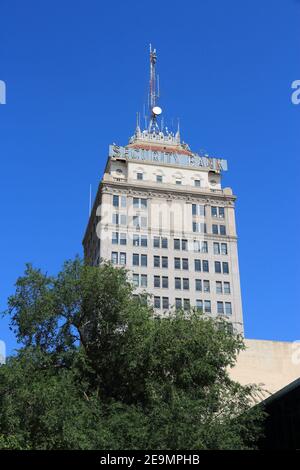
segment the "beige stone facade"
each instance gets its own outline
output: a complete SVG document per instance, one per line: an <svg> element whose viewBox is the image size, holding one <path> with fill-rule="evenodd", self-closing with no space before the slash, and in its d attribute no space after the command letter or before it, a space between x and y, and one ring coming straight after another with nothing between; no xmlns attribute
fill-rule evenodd
<svg viewBox="0 0 300 470"><path fill-rule="evenodd" d="M265 391L264 398L276 392L300 377L300 342L286 342L249 339L245 339L246 350L241 352L236 363L235 367L230 370L230 377L243 385L252 384L260 384Z"/></svg>

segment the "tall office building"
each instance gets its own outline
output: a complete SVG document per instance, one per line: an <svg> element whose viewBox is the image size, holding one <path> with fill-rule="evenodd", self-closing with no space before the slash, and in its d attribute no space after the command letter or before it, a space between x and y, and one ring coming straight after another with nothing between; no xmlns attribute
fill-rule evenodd
<svg viewBox="0 0 300 470"><path fill-rule="evenodd" d="M189 309L195 307L203 310L205 314L215 317L221 315L229 321L236 332L243 332L243 324L235 218L235 196L230 188L221 188L221 174L228 169L225 160L195 153L181 139L179 128L175 134L162 127L161 119L162 109L157 105L158 95L156 76L156 51L150 48L150 64L149 119L142 131L138 117L135 132L126 146L110 145L108 158L103 177L100 183L83 242L85 259L97 266L103 260L110 260L114 265L127 267L138 296L145 290L159 313L175 308Z"/></svg>

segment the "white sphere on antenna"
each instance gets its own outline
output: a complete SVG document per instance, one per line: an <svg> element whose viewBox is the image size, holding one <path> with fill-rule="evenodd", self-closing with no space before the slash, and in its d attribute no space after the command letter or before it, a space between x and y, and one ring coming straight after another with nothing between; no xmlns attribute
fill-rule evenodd
<svg viewBox="0 0 300 470"><path fill-rule="evenodd" d="M160 107L156 106L152 108L152 110L153 114L158 115L160 115L162 113L162 109Z"/></svg>

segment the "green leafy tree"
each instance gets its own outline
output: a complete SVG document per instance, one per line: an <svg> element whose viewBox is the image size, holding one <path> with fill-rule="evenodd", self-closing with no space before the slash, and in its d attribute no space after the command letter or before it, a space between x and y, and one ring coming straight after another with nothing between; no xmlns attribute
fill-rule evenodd
<svg viewBox="0 0 300 470"><path fill-rule="evenodd" d="M17 280L15 294L8 299L8 308L5 314L10 316L11 326L21 346L16 355L0 368L0 448L33 449L240 449L253 448L259 435L263 416L259 408L253 406L258 390L255 386L243 387L229 378L228 369L234 365L237 355L244 348L242 336L230 334L224 321L209 319L197 311L169 313L166 317L157 317L151 308L135 297L126 271L107 264L96 267L86 266L77 258L67 262L57 277L50 276L28 265L23 276Z"/></svg>

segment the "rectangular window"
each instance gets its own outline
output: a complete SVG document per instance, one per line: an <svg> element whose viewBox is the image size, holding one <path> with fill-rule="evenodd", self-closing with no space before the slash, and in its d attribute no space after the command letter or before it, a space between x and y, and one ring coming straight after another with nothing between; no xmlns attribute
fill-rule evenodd
<svg viewBox="0 0 300 470"><path fill-rule="evenodd" d="M121 206L122 208L126 208L126 196L121 196Z"/></svg>
<svg viewBox="0 0 300 470"><path fill-rule="evenodd" d="M222 294L223 290L222 292L222 282L220 281L216 281L216 293L218 294Z"/></svg>
<svg viewBox="0 0 300 470"><path fill-rule="evenodd" d="M169 307L169 298L167 297L163 297L162 299L163 309L168 309Z"/></svg>
<svg viewBox="0 0 300 470"><path fill-rule="evenodd" d="M214 217L218 217L218 214L217 207L213 206L211 208L211 216Z"/></svg>
<svg viewBox="0 0 300 470"><path fill-rule="evenodd" d="M202 253L208 253L208 245L207 241L203 241L202 243L201 250Z"/></svg>
<svg viewBox="0 0 300 470"><path fill-rule="evenodd" d="M154 308L160 309L161 307L161 301L160 297L155 296L154 299Z"/></svg>
<svg viewBox="0 0 300 470"><path fill-rule="evenodd" d="M195 289L196 291L200 291L201 293L202 289L202 281L200 279L196 279L195 282Z"/></svg>
<svg viewBox="0 0 300 470"><path fill-rule="evenodd" d="M215 255L219 255L220 253L220 244L216 242L213 243L214 253Z"/></svg>
<svg viewBox="0 0 300 470"><path fill-rule="evenodd" d="M168 239L164 237L162 238L161 239L161 247L165 249L169 248L168 247Z"/></svg>
<svg viewBox="0 0 300 470"><path fill-rule="evenodd" d="M178 310L182 309L182 299L180 298L175 298L175 308Z"/></svg>
<svg viewBox="0 0 300 470"><path fill-rule="evenodd" d="M147 287L147 275L142 274L140 277L140 283L141 287Z"/></svg>
<svg viewBox="0 0 300 470"><path fill-rule="evenodd" d="M203 272L209 272L209 264L208 260L203 260L202 262Z"/></svg>
<svg viewBox="0 0 300 470"><path fill-rule="evenodd" d="M193 232L197 232L198 230L197 229L197 225L199 225L195 222L192 223L192 228Z"/></svg>
<svg viewBox="0 0 300 470"><path fill-rule="evenodd" d="M219 261L215 261L215 273L221 273L221 263Z"/></svg>
<svg viewBox="0 0 300 470"><path fill-rule="evenodd" d="M176 180L176 185L181 185L182 183L182 181L180 180Z"/></svg>
<svg viewBox="0 0 300 470"><path fill-rule="evenodd" d="M141 266L143 267L147 267L147 255L143 254L141 256Z"/></svg>
<svg viewBox="0 0 300 470"><path fill-rule="evenodd" d="M180 258L174 258L174 268L177 269L181 269L181 262Z"/></svg>
<svg viewBox="0 0 300 470"><path fill-rule="evenodd" d="M184 310L190 310L190 301L189 299L185 299L183 300L184 304Z"/></svg>
<svg viewBox="0 0 300 470"><path fill-rule="evenodd" d="M126 265L126 253L122 252L120 254L120 265Z"/></svg>
<svg viewBox="0 0 300 470"><path fill-rule="evenodd" d="M229 266L228 262L223 262L222 264L223 270L223 274L229 274Z"/></svg>
<svg viewBox="0 0 300 470"><path fill-rule="evenodd" d="M192 215L195 216L205 216L205 206L201 204L192 204Z"/></svg>
<svg viewBox="0 0 300 470"><path fill-rule="evenodd" d="M154 276L154 287L156 288L160 288L160 276Z"/></svg>
<svg viewBox="0 0 300 470"><path fill-rule="evenodd" d="M133 254L132 261L133 266L139 266L139 254Z"/></svg>
<svg viewBox="0 0 300 470"><path fill-rule="evenodd" d="M226 226L224 225L220 225L219 227L220 231L220 235L224 235L222 236L226 235Z"/></svg>
<svg viewBox="0 0 300 470"><path fill-rule="evenodd" d="M162 256L162 268L168 268L168 257L164 256Z"/></svg>
<svg viewBox="0 0 300 470"><path fill-rule="evenodd" d="M162 175L156 175L156 182L161 183L163 182L163 178Z"/></svg>
<svg viewBox="0 0 300 470"><path fill-rule="evenodd" d="M183 270L187 270L189 269L189 265L188 260L187 258L183 258L182 261L182 268Z"/></svg>
<svg viewBox="0 0 300 470"><path fill-rule="evenodd" d="M221 243L221 253L222 255L226 255L228 254L227 243Z"/></svg>
<svg viewBox="0 0 300 470"><path fill-rule="evenodd" d="M219 216L220 218L224 218L225 216L225 208L223 207L219 207Z"/></svg>
<svg viewBox="0 0 300 470"><path fill-rule="evenodd" d="M203 283L203 291L207 293L210 292L210 281L208 280L204 280Z"/></svg>
<svg viewBox="0 0 300 470"><path fill-rule="evenodd" d="M134 196L133 201L133 207L136 209L146 209L147 207L147 199L145 198L135 198Z"/></svg>
<svg viewBox="0 0 300 470"><path fill-rule="evenodd" d="M231 290L230 289L230 283L228 282L224 282L224 294L230 294Z"/></svg>
<svg viewBox="0 0 300 470"><path fill-rule="evenodd" d="M162 276L162 288L168 288L168 277L166 276Z"/></svg>
<svg viewBox="0 0 300 470"><path fill-rule="evenodd" d="M218 230L218 226L217 224L213 224L212 227L212 233L216 235L218 235L219 231Z"/></svg>
<svg viewBox="0 0 300 470"><path fill-rule="evenodd" d="M196 272L200 272L201 270L201 260L197 259L195 259L194 262L195 266L195 270Z"/></svg>
<svg viewBox="0 0 300 470"><path fill-rule="evenodd" d="M196 187L200 187L201 185L201 180L194 180L194 186Z"/></svg>
<svg viewBox="0 0 300 470"><path fill-rule="evenodd" d="M211 301L207 300L205 300L204 303L204 309L205 313L211 313Z"/></svg>
<svg viewBox="0 0 300 470"><path fill-rule="evenodd" d="M133 246L139 246L140 244L140 239L139 235L135 234L133 234Z"/></svg>
<svg viewBox="0 0 300 470"><path fill-rule="evenodd" d="M225 314L227 315L231 315L232 313L232 307L230 302L225 302Z"/></svg>
<svg viewBox="0 0 300 470"><path fill-rule="evenodd" d="M156 237L156 235L153 239L153 247L156 248L160 248L160 237Z"/></svg>
<svg viewBox="0 0 300 470"><path fill-rule="evenodd" d="M111 260L112 264L118 264L118 253L116 252L112 252L111 255Z"/></svg>
<svg viewBox="0 0 300 470"><path fill-rule="evenodd" d="M187 278L183 278L183 289L185 290L189 290L189 279Z"/></svg>
<svg viewBox="0 0 300 470"><path fill-rule="evenodd" d="M143 173L138 172L137 175L137 180L143 180Z"/></svg>
<svg viewBox="0 0 300 470"><path fill-rule="evenodd" d="M133 274L133 283L135 287L138 287L139 285L139 274Z"/></svg>
<svg viewBox="0 0 300 470"><path fill-rule="evenodd" d="M115 213L113 213L112 216L112 224L117 225L119 225L119 214Z"/></svg>
<svg viewBox="0 0 300 470"><path fill-rule="evenodd" d="M224 313L224 306L223 302L217 302L217 313L223 315Z"/></svg>
<svg viewBox="0 0 300 470"><path fill-rule="evenodd" d="M176 250L180 250L180 239L174 239L174 249Z"/></svg>
<svg viewBox="0 0 300 470"><path fill-rule="evenodd" d="M118 244L119 242L119 233L117 232L112 232L112 244Z"/></svg>
<svg viewBox="0 0 300 470"><path fill-rule="evenodd" d="M124 245L123 246L127 244L127 240L126 233L120 233L120 245Z"/></svg>
<svg viewBox="0 0 300 470"><path fill-rule="evenodd" d="M113 195L113 206L115 207L119 207L119 196L117 195Z"/></svg>
<svg viewBox="0 0 300 470"><path fill-rule="evenodd" d="M188 240L184 239L181 240L182 246L182 250L186 251L188 248Z"/></svg>
<svg viewBox="0 0 300 470"><path fill-rule="evenodd" d="M147 236L145 235L141 235L141 241L140 243L142 247L147 247Z"/></svg>
<svg viewBox="0 0 300 470"><path fill-rule="evenodd" d="M154 262L154 267L160 267L160 257L158 256L154 256L153 260Z"/></svg>
<svg viewBox="0 0 300 470"><path fill-rule="evenodd" d="M176 277L175 280L175 289L181 289L181 278Z"/></svg>
<svg viewBox="0 0 300 470"><path fill-rule="evenodd" d="M198 311L202 311L203 313L203 301L199 299L196 299L196 308Z"/></svg>

